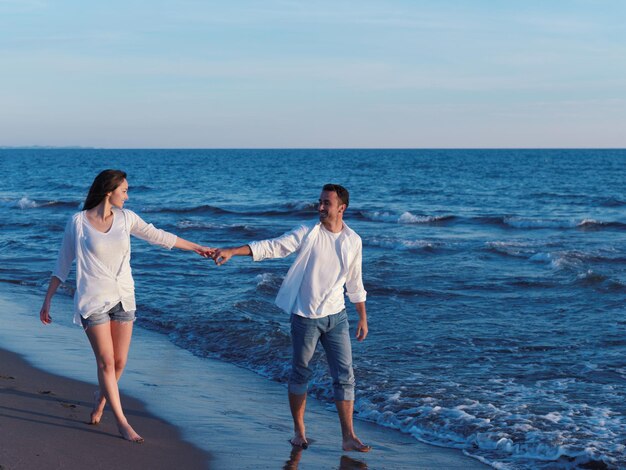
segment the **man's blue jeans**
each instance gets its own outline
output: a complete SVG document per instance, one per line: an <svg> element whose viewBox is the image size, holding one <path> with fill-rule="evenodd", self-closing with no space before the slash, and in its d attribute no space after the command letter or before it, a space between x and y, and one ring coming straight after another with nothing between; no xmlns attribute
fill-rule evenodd
<svg viewBox="0 0 626 470"><path fill-rule="evenodd" d="M323 344L333 382L334 397L336 401L343 400L354 400L354 386L355 382L352 364L352 355L347 314L345 309L339 313L316 319L305 318L295 314L291 314L291 330L293 354L291 374L289 380L289 392L298 395L306 394L312 371L309 367L309 363L315 351L318 341Z"/></svg>

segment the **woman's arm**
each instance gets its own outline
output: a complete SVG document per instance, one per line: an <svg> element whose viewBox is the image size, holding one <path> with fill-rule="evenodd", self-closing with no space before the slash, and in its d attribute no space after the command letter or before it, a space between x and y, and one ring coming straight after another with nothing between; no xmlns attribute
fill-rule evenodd
<svg viewBox="0 0 626 470"><path fill-rule="evenodd" d="M184 239L178 236L173 247L176 248L188 251L193 251L202 256L206 258L212 257L215 251L215 248L206 247Z"/></svg>
<svg viewBox="0 0 626 470"><path fill-rule="evenodd" d="M52 322L50 315L50 307L51 301L61 283L65 281L70 271L71 267L76 255L75 242L75 216L68 221L65 229L63 239L56 263L50 280L49 285L40 313L40 319L44 324L48 324Z"/></svg>
<svg viewBox="0 0 626 470"><path fill-rule="evenodd" d="M130 222L130 233L135 236L155 245L161 246L168 249L176 248L188 251L193 251L206 258L212 256L214 249L191 242L161 229L157 229L154 225L146 223L143 219L133 212L125 209L124 211L129 218Z"/></svg>
<svg viewBox="0 0 626 470"><path fill-rule="evenodd" d="M50 280L49 285L42 307L40 311L40 319L42 323L47 324L51 323L52 319L50 315L50 306L52 298L56 292L62 281L57 276L52 276Z"/></svg>

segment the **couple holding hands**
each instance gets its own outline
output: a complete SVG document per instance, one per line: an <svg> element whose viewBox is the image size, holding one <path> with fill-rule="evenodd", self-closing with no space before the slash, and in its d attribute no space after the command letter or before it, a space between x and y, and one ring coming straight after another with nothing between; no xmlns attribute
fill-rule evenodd
<svg viewBox="0 0 626 470"><path fill-rule="evenodd" d="M234 256L251 256L254 261L285 257L296 252L296 257L285 278L276 297L276 305L290 315L293 356L288 388L289 402L294 424L294 435L290 441L293 446L306 449L309 444L306 435L304 420L308 382L312 374L309 363L319 341L324 346L333 382L334 396L342 431L342 446L345 451L368 452L371 448L357 437L353 429L354 379L348 320L345 308L344 289L359 315L355 338L361 342L367 335L366 293L362 280L362 239L343 222L343 215L349 204L349 192L340 185L328 184L323 187L318 206L319 222L303 224L277 238L253 242L243 246L227 248L210 248L188 241L148 224L132 211L122 208L128 199L127 174L119 170L105 170L98 174L90 188L82 211L74 214L67 224L59 254L40 313L40 319L45 324L51 323L50 308L52 298L60 285L67 278L74 260L76 264L76 291L74 297L74 322L84 328L96 358L99 388L94 394L94 404L89 424L99 424L107 401L114 414L120 434L127 440L141 444L144 440L131 426L124 414L120 399L118 381L125 367L131 340L136 307L130 263L130 234L166 249L176 248L195 252L221 266Z"/></svg>

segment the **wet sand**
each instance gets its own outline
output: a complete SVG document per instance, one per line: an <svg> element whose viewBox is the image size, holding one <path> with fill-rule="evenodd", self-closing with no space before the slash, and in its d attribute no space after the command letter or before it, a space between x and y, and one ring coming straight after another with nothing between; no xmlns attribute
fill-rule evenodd
<svg viewBox="0 0 626 470"><path fill-rule="evenodd" d="M28 469L73 469L80 468L103 469L118 468L183 469L206 469L210 463L210 454L182 440L178 429L146 411L144 405L137 400L124 396L123 402L128 419L135 428L140 430L146 441L142 444L135 444L124 440L118 433L112 413L107 409L100 424L96 426L86 424L93 404L85 400L93 394L94 385L50 374L33 367L16 354L0 349L0 468L9 470Z"/></svg>

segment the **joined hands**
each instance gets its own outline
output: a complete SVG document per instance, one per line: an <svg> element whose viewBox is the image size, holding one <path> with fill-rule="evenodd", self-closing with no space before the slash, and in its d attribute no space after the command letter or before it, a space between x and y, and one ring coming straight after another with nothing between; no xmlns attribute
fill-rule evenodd
<svg viewBox="0 0 626 470"><path fill-rule="evenodd" d="M199 245L192 249L195 252L199 255L205 258L213 258L216 248L213 248Z"/></svg>
<svg viewBox="0 0 626 470"><path fill-rule="evenodd" d="M220 266L227 262L234 254L234 250L229 248L212 248L201 246L194 251L205 258L209 258L213 260L216 265Z"/></svg>

